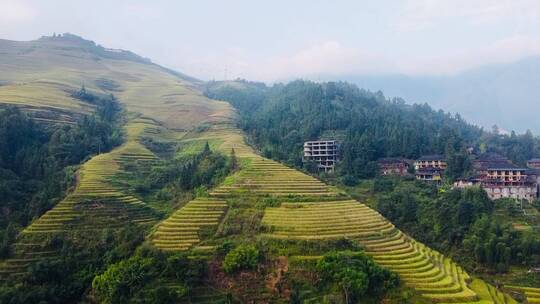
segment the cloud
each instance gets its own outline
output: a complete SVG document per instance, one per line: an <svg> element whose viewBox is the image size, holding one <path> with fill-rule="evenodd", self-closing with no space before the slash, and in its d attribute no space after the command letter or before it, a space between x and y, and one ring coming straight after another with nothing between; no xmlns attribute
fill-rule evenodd
<svg viewBox="0 0 540 304"><path fill-rule="evenodd" d="M188 73L193 73L207 79L227 77L232 78L238 77L272 82L297 78L316 78L320 76L338 75L354 73L375 73L385 70L389 70L393 65L391 61L381 55L361 49L347 47L337 41L324 41L299 50L275 56L265 57L255 56L247 50L240 48L228 48L225 52L218 54L214 53L199 57L199 60L181 64L181 69Z"/></svg>
<svg viewBox="0 0 540 304"><path fill-rule="evenodd" d="M153 5L149 3L135 2L127 4L124 8L124 12L127 16L143 20L147 20L156 19L163 17L163 11L157 5Z"/></svg>
<svg viewBox="0 0 540 304"><path fill-rule="evenodd" d="M325 41L318 44L312 45L295 53L272 58L267 62L263 77L269 79L281 79L293 77L319 76L330 75L348 74L353 72L358 73L375 73L389 69L392 65L391 61L384 57L378 54L365 49L348 47L337 41Z"/></svg>
<svg viewBox="0 0 540 304"><path fill-rule="evenodd" d="M429 58L403 61L398 70L406 74L453 74L461 72L465 70L491 64L510 63L526 57L535 56L540 56L540 36L522 35L517 35L506 37L479 48L458 50L443 54L437 54Z"/></svg>
<svg viewBox="0 0 540 304"><path fill-rule="evenodd" d="M307 78L311 79L326 78L332 76L337 77L345 75L370 75L398 73L412 75L445 75L458 73L468 69L490 64L513 62L528 56L540 55L540 37L521 35L510 36L479 48L449 50L443 54L435 53L431 56L423 56L395 57L399 54L383 54L371 51L367 49L348 47L337 41L331 40L311 45L302 49L277 56L265 57L257 56L245 49L239 48L229 48L220 53L212 52L205 54L198 54L197 59L187 62L184 56L180 57L172 65L184 72L205 79L233 79L237 77L270 82L290 80L296 78Z"/></svg>
<svg viewBox="0 0 540 304"><path fill-rule="evenodd" d="M431 29L446 23L453 23L464 22L474 25L493 25L510 19L529 25L538 24L539 20L540 2L533 0L465 0L443 0L439 1L423 0L410 0L406 1L401 13L392 26L400 32L407 32Z"/></svg>
<svg viewBox="0 0 540 304"><path fill-rule="evenodd" d="M0 24L4 26L12 25L20 23L27 22L35 18L38 14L37 10L32 6L28 4L23 1L7 0L0 0Z"/></svg>

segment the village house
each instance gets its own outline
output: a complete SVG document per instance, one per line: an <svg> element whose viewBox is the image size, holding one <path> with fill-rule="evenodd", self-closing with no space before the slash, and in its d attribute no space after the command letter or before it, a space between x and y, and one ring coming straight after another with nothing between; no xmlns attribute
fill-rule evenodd
<svg viewBox="0 0 540 304"><path fill-rule="evenodd" d="M539 158L535 158L533 159L532 159L527 162L527 166L529 169L527 172L531 177L536 179L537 185L537 197L540 197L540 160Z"/></svg>
<svg viewBox="0 0 540 304"><path fill-rule="evenodd" d="M533 169L540 169L540 158L533 158L527 162L527 167Z"/></svg>
<svg viewBox="0 0 540 304"><path fill-rule="evenodd" d="M440 155L430 155L428 156L423 156L416 160L414 164L416 170L427 168L434 168L439 169L443 171L446 169L447 165L444 156Z"/></svg>
<svg viewBox="0 0 540 304"><path fill-rule="evenodd" d="M414 162L415 172L416 179L431 182L435 182L439 184L442 182L443 173L447 166L444 156L440 155L430 155L428 156L423 156Z"/></svg>
<svg viewBox="0 0 540 304"><path fill-rule="evenodd" d="M478 156L473 160L472 165L475 172L480 176L485 176L488 172L488 168L492 167L503 166L503 167L511 163L509 159L499 154L495 153L483 153Z"/></svg>
<svg viewBox="0 0 540 304"><path fill-rule="evenodd" d="M540 181L540 170L520 167L513 164L506 158L497 154L489 153L491 154L480 155L477 159L473 161L473 167L477 175L473 177L465 179L459 179L455 181L454 188L463 188L478 185L483 188L491 199L510 198L532 201L538 198L538 184Z"/></svg>
<svg viewBox="0 0 540 304"><path fill-rule="evenodd" d="M416 179L428 182L436 182L434 183L440 184L442 181L443 174L443 170L439 168L428 167L426 168L422 168L415 171L415 175Z"/></svg>
<svg viewBox="0 0 540 304"><path fill-rule="evenodd" d="M538 189L536 176L530 175L528 173L528 169L518 167L512 164L507 164L509 165L492 167L488 168L488 171L486 177L482 182L482 186L491 199L507 198L522 199L532 201L536 199Z"/></svg>
<svg viewBox="0 0 540 304"><path fill-rule="evenodd" d="M317 168L322 171L327 172L333 172L336 164L339 160L339 146L337 140L322 140L318 141L308 141L304 143L304 149L303 162L313 162L317 164Z"/></svg>
<svg viewBox="0 0 540 304"><path fill-rule="evenodd" d="M406 159L402 158L383 158L378 160L379 169L381 175L391 175L404 176L407 174L410 164Z"/></svg>

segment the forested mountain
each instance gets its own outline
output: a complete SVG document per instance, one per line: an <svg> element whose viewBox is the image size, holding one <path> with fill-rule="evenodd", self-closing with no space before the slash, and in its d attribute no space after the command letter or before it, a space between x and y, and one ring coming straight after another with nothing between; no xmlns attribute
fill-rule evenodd
<svg viewBox="0 0 540 304"><path fill-rule="evenodd" d="M301 160L304 141L325 138L337 139L341 144L341 160L334 176L319 175L347 187L349 191L360 199L370 201L372 206L408 234L457 260L469 270L479 274L509 273L514 282L538 285L538 277L527 272L528 267L535 267L540 261L540 240L533 230L518 231L513 226L516 222L525 220L515 208L513 200L491 201L480 187L462 190L444 186L440 188L409 178L378 177L377 159L384 157L404 157L414 159L427 154L445 154L448 164L445 174L448 181L471 174L471 163L476 153L493 152L508 156L517 164L524 165L527 159L540 155L540 139L529 132L519 135L513 132L508 135L486 131L465 121L460 116L434 110L426 104L409 104L398 98L388 99L380 92L374 93L343 82L316 83L308 81L296 81L286 84L278 84L268 87L262 84L239 80L235 82L209 82L206 92L207 96L230 101L241 113L240 126L249 135L248 140L265 155L315 173L316 169ZM529 208L534 212L539 207L537 203ZM529 219L535 223L535 216Z"/></svg>
<svg viewBox="0 0 540 304"><path fill-rule="evenodd" d="M343 75L338 79L349 81L356 84L360 87L376 91L381 89L387 96L399 96L411 102L428 103L435 108L460 114L469 121L488 128L495 125L508 131L515 130L521 134L528 129L539 135L540 131L540 123L537 118L538 100L537 86L540 81L540 57L528 57L515 62L488 65L468 70L452 75L433 76L383 75ZM330 77L326 79L334 79Z"/></svg>
<svg viewBox="0 0 540 304"><path fill-rule="evenodd" d="M269 87L262 84L243 81L219 83L215 82L208 85L206 93L209 97L230 101L242 114L240 125L249 135L254 144L267 156L301 167L302 142L329 136L338 137L342 143L341 147L342 151L341 174L359 177L374 177L376 170L376 160L383 157L404 157L414 159L427 154L447 154L450 166L449 173L453 177L457 177L467 172L468 166L466 149L472 147L476 153L489 151L501 153L508 156L516 162L522 164L528 159L540 153L540 138L534 138L530 132L523 135L504 135L488 132L465 121L460 115L434 110L427 104L409 104L400 98L387 99L381 92L372 92L360 89L354 85L342 82L318 83L298 80L287 84L279 84Z"/></svg>

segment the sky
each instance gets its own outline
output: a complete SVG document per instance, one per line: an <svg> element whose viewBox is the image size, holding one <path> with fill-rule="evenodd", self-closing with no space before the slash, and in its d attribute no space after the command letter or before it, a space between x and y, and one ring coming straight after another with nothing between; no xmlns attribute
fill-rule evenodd
<svg viewBox="0 0 540 304"><path fill-rule="evenodd" d="M128 49L157 63L204 80L241 78L269 82L303 78L316 80L320 77L358 74L365 75L405 74L410 75L450 75L472 68L488 64L512 62L528 56L540 55L540 0L442 0L306 1L250 1L228 0L166 1L162 0L142 1L12 0L0 0L0 39L32 40L44 35L68 32L82 36L106 47Z"/></svg>

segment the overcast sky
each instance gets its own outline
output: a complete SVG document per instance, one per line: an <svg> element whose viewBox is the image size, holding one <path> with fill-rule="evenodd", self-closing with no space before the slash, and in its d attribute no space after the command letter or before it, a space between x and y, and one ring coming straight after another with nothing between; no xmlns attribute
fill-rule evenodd
<svg viewBox="0 0 540 304"><path fill-rule="evenodd" d="M16 40L29 40L54 33L72 32L105 46L131 50L158 63L205 80L241 77L254 80L273 81L302 77L316 79L320 76L352 74L378 74L401 73L412 75L427 74L450 74L484 64L514 61L527 56L540 55L540 1L534 0L413 0L405 1L385 0L363 1L276 1L197 0L191 1L143 1L11 0L0 0L0 38Z"/></svg>

